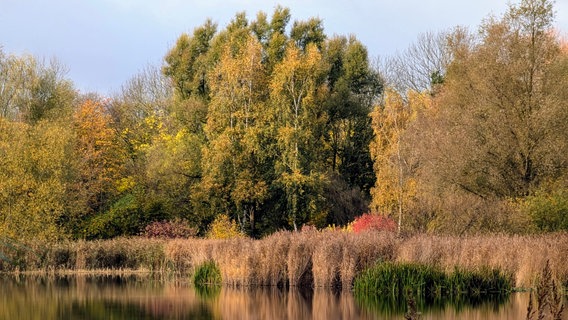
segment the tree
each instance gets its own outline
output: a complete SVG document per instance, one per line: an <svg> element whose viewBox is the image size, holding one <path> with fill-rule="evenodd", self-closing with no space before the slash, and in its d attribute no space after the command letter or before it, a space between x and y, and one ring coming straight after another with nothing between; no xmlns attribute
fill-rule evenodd
<svg viewBox="0 0 568 320"><path fill-rule="evenodd" d="M73 127L76 137L74 148L76 163L76 173L69 187L69 191L74 197L69 205L71 224L74 232L88 218L105 211L115 199L118 193L117 183L123 172L125 155L118 142L117 133L112 126L112 118L105 110L102 102L87 100L78 107L73 116Z"/></svg>
<svg viewBox="0 0 568 320"><path fill-rule="evenodd" d="M106 111L112 117L112 127L120 138L131 160L131 170L140 164L140 149L142 145L150 144L154 136L158 133L152 124L155 123L149 120L158 117L167 117L178 109L174 107L172 82L162 74L159 68L149 65L140 72L127 81L122 87L120 93L116 94L112 100L108 101L108 107Z"/></svg>
<svg viewBox="0 0 568 320"><path fill-rule="evenodd" d="M415 119L419 111L429 108L430 99L427 93L408 92L407 102L393 89L386 89L383 103L375 108L371 116L375 137L371 144L371 156L373 157L376 176L376 185L371 191L372 199L371 210L382 214L398 216L398 232L401 233L403 213L408 210L409 202L413 201L416 191L416 182L413 176L415 168L409 154L406 152L404 139L407 129Z"/></svg>
<svg viewBox="0 0 568 320"><path fill-rule="evenodd" d="M494 202L523 198L550 184L565 180L568 164L566 160L567 149L566 122L568 108L558 85L565 86L567 81L564 60L558 41L551 28L553 14L551 1L541 0L522 0L519 6L512 5L506 15L500 19L490 19L482 25L479 39L472 43L455 38L450 42L454 59L448 68L443 86L435 98L433 111L426 117L419 119L416 141L420 141L421 159L420 177L422 187L427 185L432 198L443 197L451 193L478 205L466 206L470 208ZM476 225L485 218L479 215L485 208L470 217L466 225ZM440 201L440 212L450 212L443 207L452 201Z"/></svg>
<svg viewBox="0 0 568 320"><path fill-rule="evenodd" d="M548 1L524 0L519 7L512 6L508 15L501 21L490 22L484 26L482 43L472 51L466 59L456 60L451 68L445 93L439 104L449 106L444 110L456 125L463 124L463 139L468 147L463 155L462 172L456 174L455 180L463 189L481 196L515 197L528 195L540 182L557 176L555 163L560 164L565 161L557 156L564 153L552 152L551 147L564 145L562 132L566 129L563 125L553 126L556 117L565 113L562 104L550 104L544 85L549 75L548 66L559 56L558 43L551 35L552 7ZM455 141L455 147L464 143Z"/></svg>
<svg viewBox="0 0 568 320"><path fill-rule="evenodd" d="M436 33L432 32L423 33L418 36L417 40L413 43L404 51L391 57L379 61L379 68L388 85L403 94L409 90L416 92L430 91L437 85L443 83L448 66L453 59L450 45L451 39L459 35L463 35L467 34L467 30L457 27L451 30Z"/></svg>
<svg viewBox="0 0 568 320"><path fill-rule="evenodd" d="M217 65L211 74L212 99L209 107L208 120L205 129L210 146L205 151L204 179L208 188L220 199L225 198L228 202L224 204L225 213L234 206L236 217L243 229L248 218L251 233L255 228L255 213L267 196L267 185L262 176L259 167L263 160L264 149L259 142L265 124L262 120L265 104L263 100L267 97L265 69L262 63L262 46L253 35L249 35L245 43L233 50L232 44L227 45Z"/></svg>
<svg viewBox="0 0 568 320"><path fill-rule="evenodd" d="M138 177L143 187L141 203L149 220L168 219L187 219L195 227L200 227L203 219L192 203L193 194L202 174L201 150L203 143L199 137L182 128L170 133L163 128L158 136L154 137L151 144L144 149L145 168L143 177ZM151 207L160 206L162 213L152 213Z"/></svg>
<svg viewBox="0 0 568 320"><path fill-rule="evenodd" d="M165 58L166 65L163 68L163 73L172 80L177 95L179 99L184 100L194 96L204 99L208 98L208 86L206 81L206 77L209 63L207 54L211 46L211 41L216 33L218 27L211 20L207 20L203 25L195 29L192 37L184 33L178 39L175 46L168 53Z"/></svg>
<svg viewBox="0 0 568 320"><path fill-rule="evenodd" d="M310 193L307 189L318 188L323 184L323 177L322 160L317 158L324 153L322 149L323 126L327 116L319 101L326 92L326 88L323 84L323 69L321 63L321 55L315 45L310 44L303 53L294 43L289 43L285 57L275 68L270 85L271 93L277 112L275 121L279 124L277 144L281 154L278 164L277 173L286 193L289 223L297 230L297 224L305 222L310 215L318 215L318 199L309 197ZM303 194L309 195L303 198Z"/></svg>
<svg viewBox="0 0 568 320"><path fill-rule="evenodd" d="M329 69L327 82L329 87L329 95L326 99L326 105L328 116L328 137L330 148L331 170L340 174L352 188L358 188L367 194L374 182L374 175L369 150L369 144L373 135L369 115L375 102L382 89L382 84L377 73L370 68L367 51L363 44L353 37L337 37L328 41L325 55Z"/></svg>
<svg viewBox="0 0 568 320"><path fill-rule="evenodd" d="M66 207L68 196L65 188L71 168L70 163L71 155L72 131L56 123L51 123L43 121L34 126L18 122L11 122L0 118L0 174L0 234L18 240L38 239L52 241L63 239L69 234L61 231L61 224L66 220Z"/></svg>
<svg viewBox="0 0 568 320"><path fill-rule="evenodd" d="M267 71L271 74L275 65L281 61L284 57L288 41L288 37L286 34L286 29L291 17L289 9L278 6L275 9L271 19L268 35L268 40L264 47L266 54L266 63Z"/></svg>
<svg viewBox="0 0 568 320"><path fill-rule="evenodd" d="M160 69L152 65L148 65L137 74L130 79L122 86L120 94L115 98L120 104L125 105L124 109L115 110L116 108L111 109L111 112L122 112L119 114L113 114L113 120L120 121L126 117L132 117L138 119L143 119L154 114L163 115L167 114L171 105L172 93L172 86L169 80L161 73Z"/></svg>
<svg viewBox="0 0 568 320"><path fill-rule="evenodd" d="M167 56L163 72L176 89L170 116L165 119L173 133L182 128L192 137L196 136L203 143L199 157L201 174L191 193L192 208L202 216L205 224L217 215L224 214L236 220L243 229L255 236L268 231L310 223L320 226L337 221L345 222L365 208L374 178L368 144L373 135L368 114L382 87L378 74L370 68L366 48L353 37L328 40L320 19L295 22L288 34L287 29L291 17L288 9L277 6L270 18L262 12L250 23L244 13L238 13L225 29L203 32L212 28L197 28L192 37L183 34ZM195 87L196 66L199 70L198 77L206 90L203 96ZM199 52L190 48L207 48Z"/></svg>
<svg viewBox="0 0 568 320"><path fill-rule="evenodd" d="M314 44L320 51L323 47L324 43L326 37L324 32L323 23L321 19L317 18L311 18L306 21L295 21L293 25L290 33L290 37L295 43L297 47L303 50L307 48L308 44Z"/></svg>
<svg viewBox="0 0 568 320"><path fill-rule="evenodd" d="M35 123L43 119L62 117L69 114L76 95L71 82L64 78L66 70L57 60L52 59L48 65L39 62L33 56L6 56L0 55L0 116L7 119Z"/></svg>

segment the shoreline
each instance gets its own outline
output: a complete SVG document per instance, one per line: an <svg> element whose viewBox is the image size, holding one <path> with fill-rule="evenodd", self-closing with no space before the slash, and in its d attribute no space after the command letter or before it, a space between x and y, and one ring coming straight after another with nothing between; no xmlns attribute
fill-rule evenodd
<svg viewBox="0 0 568 320"><path fill-rule="evenodd" d="M513 290L525 290L533 287L540 271L548 259L554 276L564 288L568 287L568 266L565 262L565 254L568 250L568 234L564 233L524 236L502 235L467 236L462 237L419 234L408 238L397 238L394 234L382 232L351 233L340 231L325 230L301 232L279 232L262 239L236 238L224 240L190 238L167 240L140 238L120 238L108 240L84 241L68 241L51 244L43 243L25 243L26 249L20 246L9 249L3 248L5 256L12 261L0 260L0 274L25 275L162 275L189 279L199 264L213 260L219 268L224 285L243 287L256 286L286 286L290 287L309 286L316 288L352 288L355 277L378 262L413 263L436 267L448 273L457 268L468 270L479 270L485 268L496 268L511 276Z"/></svg>

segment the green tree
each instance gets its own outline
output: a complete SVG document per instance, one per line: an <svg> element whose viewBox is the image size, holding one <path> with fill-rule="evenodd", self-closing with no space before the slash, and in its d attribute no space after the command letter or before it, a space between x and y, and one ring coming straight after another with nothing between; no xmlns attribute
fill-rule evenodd
<svg viewBox="0 0 568 320"><path fill-rule="evenodd" d="M369 144L373 135L369 115L372 111L372 107L382 90L382 84L378 74L370 68L367 51L365 47L355 38L336 37L327 42L326 57L329 69L328 76L329 96L326 100L328 117L328 137L331 155L331 170L340 174L347 181L350 186L358 188L367 194L374 183L374 177L369 150Z"/></svg>
<svg viewBox="0 0 568 320"><path fill-rule="evenodd" d="M320 51L322 49L326 38L324 31L323 24L322 20L318 18L311 18L306 21L296 21L294 22L290 32L290 37L295 43L298 48L305 50L309 44L315 44Z"/></svg>
<svg viewBox="0 0 568 320"><path fill-rule="evenodd" d="M209 37L197 37L202 29L196 29L193 37L182 36L166 57L166 67L162 70L177 91L167 120L177 130L182 128L202 141L200 160L201 175L191 194L192 208L205 224L215 216L223 213L236 220L240 227L255 236L274 230L311 223L321 226L333 222L345 222L356 213L364 210L374 178L368 144L372 137L369 114L382 87L377 73L370 68L366 48L353 37L327 40L321 20L315 18L297 22L286 32L291 17L288 9L278 6L270 18L260 11L255 21L249 22L244 13L238 13L225 29L208 33ZM183 88L194 75L198 60L207 64L200 74L207 90L206 96ZM194 55L189 48L203 42L207 48Z"/></svg>
<svg viewBox="0 0 568 320"><path fill-rule="evenodd" d="M168 53L165 58L166 64L163 69L164 74L172 80L177 95L179 99L184 100L194 96L204 99L208 97L208 87L206 79L209 63L207 54L211 46L211 41L217 31L217 26L211 20L207 20L203 25L195 29L192 36L184 33L178 39L175 46Z"/></svg>
<svg viewBox="0 0 568 320"><path fill-rule="evenodd" d="M286 29L291 17L289 9L278 6L275 9L271 19L268 35L268 42L264 45L266 54L267 66L268 73L272 73L274 66L281 61L284 57L288 41L288 37L286 34Z"/></svg>

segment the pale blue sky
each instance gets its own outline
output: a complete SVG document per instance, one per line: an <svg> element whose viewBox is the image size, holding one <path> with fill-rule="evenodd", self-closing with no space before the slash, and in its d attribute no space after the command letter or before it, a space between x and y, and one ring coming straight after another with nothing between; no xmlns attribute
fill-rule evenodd
<svg viewBox="0 0 568 320"><path fill-rule="evenodd" d="M498 16L505 12L509 1L505 0L353 0L284 0L277 2L261 0L47 0L0 0L0 44L6 54L29 54L48 59L54 56L69 68L69 76L82 92L96 91L102 94L109 94L116 91L132 76L149 64L160 65L164 55L182 32L190 32L210 17L223 28L237 12L245 11L251 21L260 9L270 15L277 4L291 8L292 20L301 20L314 16L323 19L326 34L355 34L368 48L371 57L386 56L405 49L421 32L445 30L456 25L468 26L475 31L482 20L492 14ZM556 0L556 26L565 36L568 32L568 0Z"/></svg>

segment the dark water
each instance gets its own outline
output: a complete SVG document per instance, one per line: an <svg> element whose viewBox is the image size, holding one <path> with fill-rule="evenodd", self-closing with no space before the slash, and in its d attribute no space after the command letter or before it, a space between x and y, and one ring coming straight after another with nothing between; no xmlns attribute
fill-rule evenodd
<svg viewBox="0 0 568 320"><path fill-rule="evenodd" d="M400 304L372 299L355 299L351 293L333 293L328 290L319 290L303 292L296 290L284 290L264 288L233 289L227 288L196 290L185 281L163 280L136 276L122 277L112 276L26 277L2 276L0 280L0 319L40 319L44 320L57 319L148 319L404 319ZM452 303L436 302L420 302L418 308L422 313L422 319L525 319L528 300L528 294L513 294L508 297L476 301L469 303L464 301Z"/></svg>

